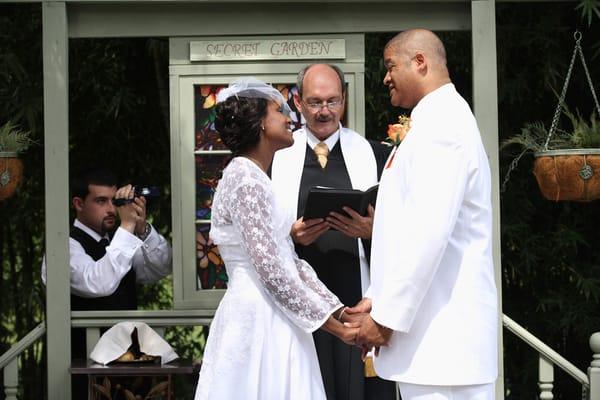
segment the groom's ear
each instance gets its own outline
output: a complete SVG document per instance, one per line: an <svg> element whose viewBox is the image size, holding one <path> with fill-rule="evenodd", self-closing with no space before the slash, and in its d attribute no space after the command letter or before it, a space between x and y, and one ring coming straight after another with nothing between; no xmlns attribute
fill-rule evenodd
<svg viewBox="0 0 600 400"><path fill-rule="evenodd" d="M413 61L417 71L420 73L423 73L427 71L428 67L428 61L424 54L422 53L417 52L413 58Z"/></svg>
<svg viewBox="0 0 600 400"><path fill-rule="evenodd" d="M425 59L425 57L423 53L417 52L414 57L414 59L417 63L417 65L420 65L426 62Z"/></svg>

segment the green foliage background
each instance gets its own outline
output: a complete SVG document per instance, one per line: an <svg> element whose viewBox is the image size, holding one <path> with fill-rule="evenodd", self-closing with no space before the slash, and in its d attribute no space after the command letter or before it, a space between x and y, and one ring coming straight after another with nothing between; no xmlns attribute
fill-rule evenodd
<svg viewBox="0 0 600 400"><path fill-rule="evenodd" d="M585 371L592 357L587 342L590 334L600 330L600 253L596 242L600 216L599 204L555 203L542 200L531 173L532 159L525 158L513 173L506 192L502 194L502 241L503 305L505 313L528 329ZM75 171L90 163L103 163L120 172L122 181L154 184L163 187L163 197L152 205L151 213L155 226L168 237L171 230L168 113L168 52L166 39L79 39L70 41L70 169ZM17 194L0 204L0 353L5 351L44 318L45 295L39 272L44 245L43 93L42 84L41 8L37 4L17 5L1 4L0 9L0 125L10 119L32 133L38 143L21 156L25 165L25 178ZM556 102L553 92L561 87L573 47L572 32L577 27L583 32L583 47L594 82L598 85L600 81L596 55L600 50L597 32L599 0L588 0L575 3L498 3L497 8L498 88L500 141L518 132L526 122L541 121L549 125ZM387 91L381 83L384 73L380 50L393 33L366 35L366 104L367 136L383 139L388 124L395 121L400 110L390 107ZM505 382L508 399L535 398L537 391L537 355L505 330ZM470 103L472 98L470 32L439 32L447 47L449 66L454 83ZM23 354L20 399L45 399L45 355L43 341ZM167 332L168 338L181 355L191 359L199 356L204 339L201 330L179 328ZM591 112L592 104L580 64L576 66L566 102L572 110L579 109L585 116ZM172 304L172 286L169 279L144 289L139 296L144 308L169 308ZM580 387L558 370L554 394L557 399L580 398ZM501 157L501 178L517 150L509 148ZM178 398L190 398L192 388L190 383L179 385Z"/></svg>

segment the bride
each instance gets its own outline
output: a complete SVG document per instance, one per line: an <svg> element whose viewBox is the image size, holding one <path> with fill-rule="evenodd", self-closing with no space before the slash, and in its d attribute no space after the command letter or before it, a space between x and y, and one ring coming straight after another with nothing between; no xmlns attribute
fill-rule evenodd
<svg viewBox="0 0 600 400"><path fill-rule="evenodd" d="M343 304L318 279L311 266L297 257L284 219L274 197L271 182L266 173L276 151L294 144L290 128L289 108L278 90L254 78L246 78L234 82L218 94L216 129L234 157L224 170L213 201L210 237L218 246L229 276L228 288L216 312L208 337L196 392L195 399L296 399L301 400L326 399L311 332L321 328L331 333L352 344L358 331L357 325L343 324L333 317L343 313Z"/></svg>

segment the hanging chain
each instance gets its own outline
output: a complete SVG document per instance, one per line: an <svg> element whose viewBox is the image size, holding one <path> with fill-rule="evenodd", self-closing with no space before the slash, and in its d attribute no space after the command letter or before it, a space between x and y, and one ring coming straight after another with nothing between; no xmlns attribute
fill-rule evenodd
<svg viewBox="0 0 600 400"><path fill-rule="evenodd" d="M551 139L557 128L562 106L563 106L570 79L577 54L579 54L587 80L595 105L597 114L600 118L600 106L583 53L581 46L582 33L576 30L574 34L575 45L565 80L559 99L557 106L554 113L549 133L544 145L544 150L548 152L548 146ZM500 192L503 193L510 178L511 172L516 168L519 161L528 150L527 148L512 161L502 184Z"/></svg>
<svg viewBox="0 0 600 400"><path fill-rule="evenodd" d="M547 151L550 140L552 136L556 131L561 110L564 103L565 97L577 54L579 54L587 79L595 104L597 113L600 117L600 107L585 60L581 46L581 42L582 36L581 32L577 31L574 33L575 45L569 67L565 80L553 118L551 126L544 146L544 150Z"/></svg>
<svg viewBox="0 0 600 400"><path fill-rule="evenodd" d="M504 193L511 174L513 170L515 170L520 160L520 159L530 150L526 148L514 159L512 161L509 166L509 168L506 174L503 182L501 186L500 193Z"/></svg>
<svg viewBox="0 0 600 400"><path fill-rule="evenodd" d="M585 384L583 384L582 387L582 400L589 400L587 394L587 388Z"/></svg>
<svg viewBox="0 0 600 400"><path fill-rule="evenodd" d="M544 150L548 151L548 145L550 141L551 137L554 133L557 127L560 115L561 109L564 103L566 93L570 79L577 53L580 48L580 43L582 35L579 31L574 32L574 36L576 43L573 52L568 70L559 99L552 121L548 136L544 145Z"/></svg>

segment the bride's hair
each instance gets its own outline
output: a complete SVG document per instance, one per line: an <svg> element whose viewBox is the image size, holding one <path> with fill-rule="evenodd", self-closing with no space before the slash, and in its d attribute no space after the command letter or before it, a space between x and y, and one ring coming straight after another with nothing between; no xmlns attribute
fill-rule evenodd
<svg viewBox="0 0 600 400"><path fill-rule="evenodd" d="M263 98L253 98L232 96L217 104L216 111L215 128L218 131L223 142L231 151L235 155L239 155L251 149L258 144L262 130L261 126L267 113L267 100Z"/></svg>

